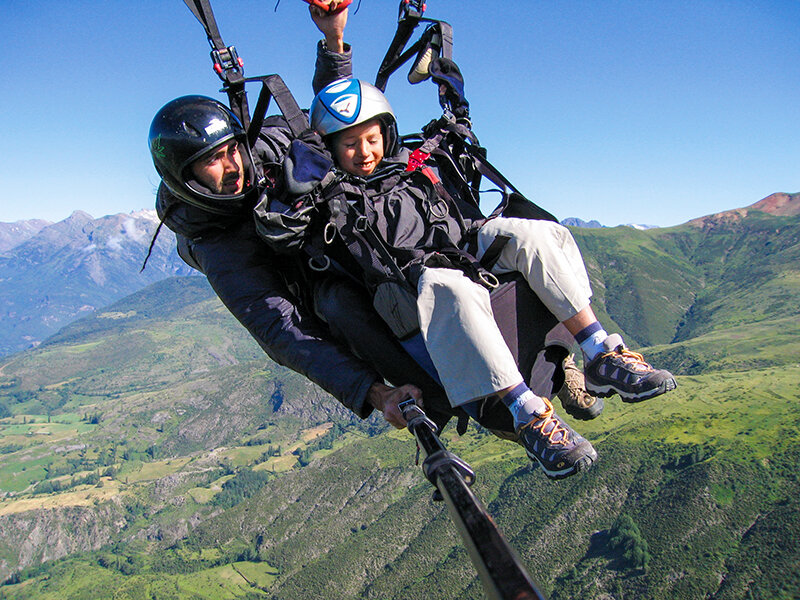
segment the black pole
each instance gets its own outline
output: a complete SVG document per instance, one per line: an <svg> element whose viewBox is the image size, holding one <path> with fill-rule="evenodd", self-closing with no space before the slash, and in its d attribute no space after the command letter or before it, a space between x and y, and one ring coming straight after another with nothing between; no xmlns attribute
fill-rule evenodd
<svg viewBox="0 0 800 600"><path fill-rule="evenodd" d="M467 463L454 454L447 451L438 437L436 426L411 399L400 404L401 410L408 424L408 428L416 438L419 447L426 457L422 465L425 475L437 489L434 498L444 500L481 580L486 595L489 600L545 600L545 596L539 592L516 553L503 537L492 518L468 487L474 480L474 473Z"/></svg>

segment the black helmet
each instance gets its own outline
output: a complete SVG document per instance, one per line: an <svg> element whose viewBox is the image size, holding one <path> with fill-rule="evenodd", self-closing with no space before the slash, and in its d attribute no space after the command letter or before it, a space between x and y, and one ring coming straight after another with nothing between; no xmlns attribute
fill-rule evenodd
<svg viewBox="0 0 800 600"><path fill-rule="evenodd" d="M195 95L180 97L168 103L158 111L151 124L149 135L149 146L155 167L165 184L174 195L190 204L216 214L233 215L252 207L256 194L253 173L253 162L247 142L246 132L237 118L225 105L209 97ZM189 167L193 162L230 141L235 140L239 142L244 168L244 187L242 193L230 195L217 194L195 179Z"/></svg>

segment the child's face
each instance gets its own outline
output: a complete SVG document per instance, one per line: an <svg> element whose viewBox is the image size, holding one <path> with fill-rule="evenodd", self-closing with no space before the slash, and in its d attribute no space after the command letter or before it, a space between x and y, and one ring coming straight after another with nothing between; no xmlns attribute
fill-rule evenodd
<svg viewBox="0 0 800 600"><path fill-rule="evenodd" d="M337 136L334 146L336 160L340 168L351 174L362 177L366 177L372 173L384 157L384 142L379 119L374 119L349 128Z"/></svg>

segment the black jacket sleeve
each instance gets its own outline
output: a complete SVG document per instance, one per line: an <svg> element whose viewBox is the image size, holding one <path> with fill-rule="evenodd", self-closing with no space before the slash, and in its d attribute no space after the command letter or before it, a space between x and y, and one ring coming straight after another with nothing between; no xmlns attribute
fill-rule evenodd
<svg viewBox="0 0 800 600"><path fill-rule="evenodd" d="M328 50L324 40L318 42L317 50L317 54L314 77L312 82L314 94L316 94L327 85L339 79L348 78L352 78L352 48L347 44L345 44L345 52L341 54Z"/></svg>
<svg viewBox="0 0 800 600"><path fill-rule="evenodd" d="M274 361L305 376L331 394L361 418L368 416L373 409L365 400L369 387L381 378L374 370L335 342L315 317L302 308L290 291L275 264L276 259L258 238L253 223L248 221L208 237L185 240L191 258L201 268L215 292L230 311Z"/></svg>

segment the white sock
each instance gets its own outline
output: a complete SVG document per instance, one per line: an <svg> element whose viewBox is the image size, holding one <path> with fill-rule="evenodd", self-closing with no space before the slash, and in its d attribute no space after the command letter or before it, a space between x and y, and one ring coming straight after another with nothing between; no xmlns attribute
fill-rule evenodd
<svg viewBox="0 0 800 600"><path fill-rule="evenodd" d="M580 346L583 352L589 360L593 359L600 353L606 350L603 343L608 336L607 331L600 329L589 336L587 339L580 343Z"/></svg>
<svg viewBox="0 0 800 600"><path fill-rule="evenodd" d="M513 416L515 428L529 422L534 415L545 410L546 406L541 398L535 394L525 386L521 393L515 394L517 389L511 391L503 400L506 405Z"/></svg>

